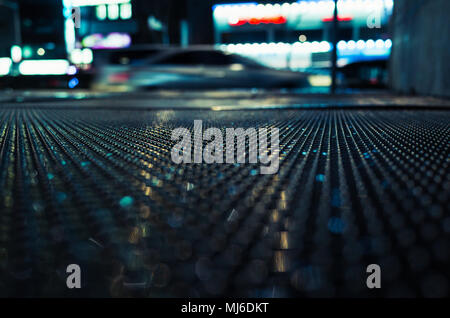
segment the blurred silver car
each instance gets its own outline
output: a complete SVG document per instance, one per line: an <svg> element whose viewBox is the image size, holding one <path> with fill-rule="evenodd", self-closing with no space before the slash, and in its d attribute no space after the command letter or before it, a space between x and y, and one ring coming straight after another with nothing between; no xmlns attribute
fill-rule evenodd
<svg viewBox="0 0 450 318"><path fill-rule="evenodd" d="M178 49L170 48L153 54L148 58L133 59L123 55L119 62L106 64L98 68L95 84L97 89L132 90L160 88L169 89L211 89L234 88L303 88L309 86L306 74L302 73L273 69L262 65L250 59L237 55L210 48L200 48Z"/></svg>

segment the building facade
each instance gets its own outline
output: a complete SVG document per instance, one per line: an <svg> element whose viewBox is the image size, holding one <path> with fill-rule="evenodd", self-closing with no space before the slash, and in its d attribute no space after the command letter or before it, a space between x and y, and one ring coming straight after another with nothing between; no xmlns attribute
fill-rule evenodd
<svg viewBox="0 0 450 318"><path fill-rule="evenodd" d="M279 68L302 69L313 67L327 67L330 63L334 6L334 0L304 0L295 2L261 3L253 2L243 3L217 4L213 6L214 33L215 43L225 50L249 56L271 66ZM343 65L352 62L377 58L385 58L389 56L392 44L388 27L393 8L393 0L339 0L337 5L339 25L338 34L338 48L339 64Z"/></svg>

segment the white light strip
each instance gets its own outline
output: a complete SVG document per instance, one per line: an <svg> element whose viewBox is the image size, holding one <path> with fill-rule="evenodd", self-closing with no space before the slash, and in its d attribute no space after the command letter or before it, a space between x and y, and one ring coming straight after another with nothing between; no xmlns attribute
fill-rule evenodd
<svg viewBox="0 0 450 318"><path fill-rule="evenodd" d="M220 45L219 47L223 50L230 51L228 52L244 53L259 54L267 52L285 53L292 50L297 51L303 51L312 53L325 52L329 52L332 47L330 43L325 41L320 42L296 42L292 44L290 43L257 43L235 44ZM352 50L362 51L366 49L381 50L390 49L392 46L392 42L389 38L388 40L376 40L378 41L371 40L363 41L365 40L353 41L340 41L338 44L338 50L341 51L354 51Z"/></svg>
<svg viewBox="0 0 450 318"><path fill-rule="evenodd" d="M10 73L10 69L12 64L12 60L9 58L0 58L0 76L8 75Z"/></svg>
<svg viewBox="0 0 450 318"><path fill-rule="evenodd" d="M66 19L65 24L65 35L66 51L69 53L73 51L75 49L76 41L75 25L73 20L71 19Z"/></svg>
<svg viewBox="0 0 450 318"><path fill-rule="evenodd" d="M22 75L64 75L68 73L69 67L69 62L66 60L28 60L21 62L19 66L19 70Z"/></svg>
<svg viewBox="0 0 450 318"><path fill-rule="evenodd" d="M343 51L361 50L368 49L374 50L391 49L392 45L392 40L388 39L384 41L380 39L375 41L373 40L368 40L366 41L360 40L356 42L351 40L352 41L345 42L347 41L341 41L337 43L338 50Z"/></svg>
<svg viewBox="0 0 450 318"><path fill-rule="evenodd" d="M325 41L320 42L302 42L304 43L297 42L293 44L287 43L257 43L235 44L221 45L220 47L230 52L237 52L242 53L242 52L258 54L268 52L285 53L294 50L298 50L312 52L327 52L331 50L331 44Z"/></svg>
<svg viewBox="0 0 450 318"><path fill-rule="evenodd" d="M118 4L130 3L131 0L72 0L67 1L74 7L93 6L101 5Z"/></svg>

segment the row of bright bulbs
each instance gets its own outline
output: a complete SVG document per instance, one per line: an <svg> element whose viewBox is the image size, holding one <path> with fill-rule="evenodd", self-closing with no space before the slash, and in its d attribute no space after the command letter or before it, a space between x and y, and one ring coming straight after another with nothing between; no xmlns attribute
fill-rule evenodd
<svg viewBox="0 0 450 318"><path fill-rule="evenodd" d="M70 54L69 58L72 63L76 65L80 65L84 64L87 65L92 63L93 61L93 52L92 50L88 48L83 48L85 49L74 49Z"/></svg>
<svg viewBox="0 0 450 318"><path fill-rule="evenodd" d="M385 40L380 40L382 39L374 41L375 40L366 40L368 41L361 40L354 42L356 41L341 41L337 43L337 46L338 50L343 50L341 51L350 50L354 50L375 49L391 49L392 45L392 40L389 39Z"/></svg>
<svg viewBox="0 0 450 318"><path fill-rule="evenodd" d="M126 3L122 4L111 4L107 5L105 4L96 6L96 13L97 19L102 20L107 20L105 19L114 20L118 20L119 18L123 20L131 19L132 17L132 5L129 3Z"/></svg>
<svg viewBox="0 0 450 318"><path fill-rule="evenodd" d="M301 51L311 53L329 52L332 48L332 44L326 41L318 42L296 42L292 44L279 42L280 43L257 43L235 44L226 44L220 45L220 49L233 53L254 53L254 54L271 52L282 53L289 51ZM343 41L338 42L337 47L339 51L361 51L366 49L370 50L372 49L377 50L389 50L392 46L392 42L390 39L386 40L380 40L373 41L375 40Z"/></svg>

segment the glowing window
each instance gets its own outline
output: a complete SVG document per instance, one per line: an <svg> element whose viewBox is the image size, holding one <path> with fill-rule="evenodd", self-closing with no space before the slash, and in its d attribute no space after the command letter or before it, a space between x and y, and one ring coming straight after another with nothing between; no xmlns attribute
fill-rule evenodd
<svg viewBox="0 0 450 318"><path fill-rule="evenodd" d="M111 20L117 20L119 17L119 6L116 4L110 4L112 5L108 5L108 18Z"/></svg>
<svg viewBox="0 0 450 318"><path fill-rule="evenodd" d="M96 13L97 19L101 20L105 20L107 16L107 9L106 5L100 5L96 7Z"/></svg>
<svg viewBox="0 0 450 318"><path fill-rule="evenodd" d="M127 4L122 4L120 7L120 18L124 20L129 19L132 17L132 5L129 3L125 3Z"/></svg>

